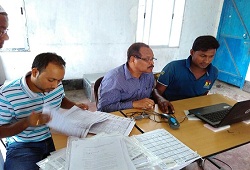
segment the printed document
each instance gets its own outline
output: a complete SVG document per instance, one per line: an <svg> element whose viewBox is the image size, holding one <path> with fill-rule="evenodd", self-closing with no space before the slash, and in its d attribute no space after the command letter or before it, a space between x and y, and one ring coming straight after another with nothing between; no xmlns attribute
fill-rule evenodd
<svg viewBox="0 0 250 170"><path fill-rule="evenodd" d="M136 170L132 162L129 157L127 149L125 144L121 137L117 136L115 137L104 137L100 140L82 139L72 139L69 143L70 146L67 147L69 155L69 161L66 161L69 163L66 168L70 170L80 169L89 170L98 170L102 169L115 170L121 169L122 170Z"/></svg>
<svg viewBox="0 0 250 170"><path fill-rule="evenodd" d="M122 117L114 115L110 113L100 112L99 111L93 112L87 110L83 110L75 106L70 109L66 111L62 111L62 109L56 110L51 110L50 113L52 117L52 119L48 124L49 127L58 132L60 132L69 136L81 137L86 137L88 133L90 133L97 134L102 132L111 133L116 132L123 135L128 136L132 130L135 124L135 121L129 118ZM43 113L46 113L45 109L44 109Z"/></svg>

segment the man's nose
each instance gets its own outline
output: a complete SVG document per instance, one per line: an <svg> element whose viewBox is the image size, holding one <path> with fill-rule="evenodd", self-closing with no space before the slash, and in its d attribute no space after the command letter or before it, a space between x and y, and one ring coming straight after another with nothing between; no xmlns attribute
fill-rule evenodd
<svg viewBox="0 0 250 170"><path fill-rule="evenodd" d="M212 60L208 57L205 57L204 61L206 62L204 63L210 63L211 61Z"/></svg>
<svg viewBox="0 0 250 170"><path fill-rule="evenodd" d="M4 33L6 34L2 35L2 39L5 40L9 40L9 36L8 33Z"/></svg>
<svg viewBox="0 0 250 170"><path fill-rule="evenodd" d="M51 86L52 88L56 88L58 86L59 82L58 81L54 81Z"/></svg>

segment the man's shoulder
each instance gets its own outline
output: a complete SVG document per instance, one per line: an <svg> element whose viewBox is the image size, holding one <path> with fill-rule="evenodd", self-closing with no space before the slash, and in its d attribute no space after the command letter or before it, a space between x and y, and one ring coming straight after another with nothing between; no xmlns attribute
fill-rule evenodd
<svg viewBox="0 0 250 170"><path fill-rule="evenodd" d="M118 76L125 74L124 73L123 65L119 66L108 71L104 77L105 78L110 78Z"/></svg>
<svg viewBox="0 0 250 170"><path fill-rule="evenodd" d="M15 80L7 81L2 85L0 89L1 91L2 92L14 89L18 89L17 88L19 89L21 85L21 79L17 79Z"/></svg>
<svg viewBox="0 0 250 170"><path fill-rule="evenodd" d="M214 70L218 71L217 67L215 66L211 63L211 69Z"/></svg>
<svg viewBox="0 0 250 170"><path fill-rule="evenodd" d="M145 78L150 79L154 79L154 73L152 72L150 73L142 73L141 77L142 76ZM156 75L161 73L155 73Z"/></svg>
<svg viewBox="0 0 250 170"><path fill-rule="evenodd" d="M215 67L211 62L209 70L209 74L216 74L217 76L218 72L219 72L217 67Z"/></svg>
<svg viewBox="0 0 250 170"><path fill-rule="evenodd" d="M164 70L169 69L173 69L177 68L178 70L182 68L186 67L186 59L181 59L183 60L175 60L168 63L164 68Z"/></svg>

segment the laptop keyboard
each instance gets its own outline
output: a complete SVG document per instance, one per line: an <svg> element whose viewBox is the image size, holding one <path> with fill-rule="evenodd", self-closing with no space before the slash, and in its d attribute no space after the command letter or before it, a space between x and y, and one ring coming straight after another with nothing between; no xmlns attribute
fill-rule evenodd
<svg viewBox="0 0 250 170"><path fill-rule="evenodd" d="M207 114L205 114L202 116L212 122L217 122L222 120L229 111L230 110L221 110L223 111L219 111Z"/></svg>

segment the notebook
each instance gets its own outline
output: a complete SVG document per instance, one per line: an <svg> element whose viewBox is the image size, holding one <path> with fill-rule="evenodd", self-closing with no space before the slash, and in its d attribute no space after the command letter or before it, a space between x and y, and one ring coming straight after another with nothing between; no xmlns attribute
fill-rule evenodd
<svg viewBox="0 0 250 170"><path fill-rule="evenodd" d="M198 108L189 110L189 113L194 115L206 123L214 127L221 127L227 125L228 125L250 119L250 100L246 100L246 101L237 102L233 107L225 103L221 103L213 105Z"/></svg>

